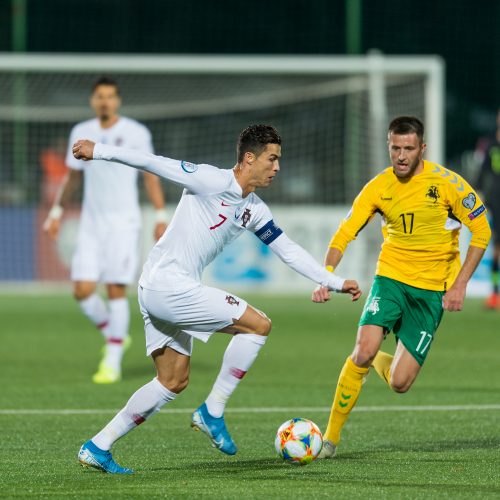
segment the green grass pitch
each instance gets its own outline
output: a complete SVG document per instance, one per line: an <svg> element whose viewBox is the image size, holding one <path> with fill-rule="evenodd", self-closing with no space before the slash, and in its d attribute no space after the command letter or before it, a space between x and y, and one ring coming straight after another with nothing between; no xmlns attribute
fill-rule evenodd
<svg viewBox="0 0 500 500"><path fill-rule="evenodd" d="M136 389L155 376L150 360L145 357L141 318L132 299L132 346L124 360L124 381L112 386L95 386L90 380L98 362L101 343L100 336L83 317L70 296L0 296L0 361L2 380L0 395L0 497L93 498L430 498L500 498L500 313L482 311L481 302L469 299L463 313L446 314L421 375L408 395L393 394L373 372L367 380L355 411L346 426L337 460L317 461L303 468L284 464L275 455L273 442L276 430L283 421L296 416L311 418L324 430L333 391L341 364L352 348L361 304L351 304L347 297L337 296L327 305L313 305L306 297L252 296L249 301L273 318L273 333L254 366L230 400L226 420L240 451L235 457L227 457L211 447L205 436L190 429L190 412L204 400L215 378L228 337L216 334L208 344L195 343L190 386L172 405L117 443L113 451L118 462L137 471L134 476L116 477L80 467L75 457L80 445L104 425ZM395 349L392 336L383 343L386 351ZM412 408L398 412L402 405Z"/></svg>

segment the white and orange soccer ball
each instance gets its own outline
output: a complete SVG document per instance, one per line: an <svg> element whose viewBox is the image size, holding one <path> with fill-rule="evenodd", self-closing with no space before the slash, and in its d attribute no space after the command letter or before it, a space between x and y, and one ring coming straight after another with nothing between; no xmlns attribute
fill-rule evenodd
<svg viewBox="0 0 500 500"><path fill-rule="evenodd" d="M289 463L300 465L305 465L316 459L322 449L323 443L322 435L317 425L310 420L303 418L294 418L287 421L280 426L277 432L275 440L275 447L279 456Z"/></svg>

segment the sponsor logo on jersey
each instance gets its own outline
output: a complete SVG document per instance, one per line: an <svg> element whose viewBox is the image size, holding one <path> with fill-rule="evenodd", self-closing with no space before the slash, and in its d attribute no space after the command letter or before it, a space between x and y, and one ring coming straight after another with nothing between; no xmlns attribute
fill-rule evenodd
<svg viewBox="0 0 500 500"><path fill-rule="evenodd" d="M198 165L190 162L182 161L181 162L181 166L183 170L187 173L193 173L198 170Z"/></svg>
<svg viewBox="0 0 500 500"><path fill-rule="evenodd" d="M471 221L480 215L486 210L484 205L482 205L479 207L467 216Z"/></svg>
<svg viewBox="0 0 500 500"><path fill-rule="evenodd" d="M230 305L237 305L237 307L240 303L240 301L236 300L236 298L234 296L230 295L226 295L225 299L228 303Z"/></svg>
<svg viewBox="0 0 500 500"><path fill-rule="evenodd" d="M229 207L230 205L231 204L227 204L223 201L222 200L221 205L225 207Z"/></svg>
<svg viewBox="0 0 500 500"><path fill-rule="evenodd" d="M463 206L468 209L471 210L473 209L476 203L476 197L474 193L469 193L462 201Z"/></svg>
<svg viewBox="0 0 500 500"><path fill-rule="evenodd" d="M123 138L121 137L117 137L115 140L115 146L122 146L123 142Z"/></svg>
<svg viewBox="0 0 500 500"><path fill-rule="evenodd" d="M371 313L374 315L378 313L379 311L379 303L380 297L376 296L374 296L369 304L366 309L366 311Z"/></svg>
<svg viewBox="0 0 500 500"><path fill-rule="evenodd" d="M440 197L437 186L431 185L428 190L426 194L426 197L428 197L433 200L433 201L435 204Z"/></svg>
<svg viewBox="0 0 500 500"><path fill-rule="evenodd" d="M239 219L239 216L240 218L242 212L242 208L241 207L237 207L236 211L235 209L235 215L234 213L235 220Z"/></svg>
<svg viewBox="0 0 500 500"><path fill-rule="evenodd" d="M381 196L381 200L384 201L391 201L392 199L392 197L385 196Z"/></svg>
<svg viewBox="0 0 500 500"><path fill-rule="evenodd" d="M247 224L250 220L251 216L251 212L250 209L246 208L242 216L242 227L245 227L246 229Z"/></svg>

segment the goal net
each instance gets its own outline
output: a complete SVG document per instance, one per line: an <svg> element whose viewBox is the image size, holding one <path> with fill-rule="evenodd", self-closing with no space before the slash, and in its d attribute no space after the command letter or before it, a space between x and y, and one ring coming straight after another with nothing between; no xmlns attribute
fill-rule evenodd
<svg viewBox="0 0 500 500"><path fill-rule="evenodd" d="M271 206L290 207L320 205L329 208L348 205L367 179L387 165L385 133L389 119L402 113L422 117L427 127L428 157L441 163L443 157L443 64L435 57L386 57L374 54L366 57L154 56L24 55L0 55L0 281L62 279L65 275L75 229L62 235L57 258L52 255L51 244L40 234L40 226L65 171L64 156L70 129L75 123L93 117L87 101L93 82L102 75L112 76L119 84L123 100L122 114L143 122L151 130L156 152L165 156L229 168L235 164L235 142L240 131L251 123L271 123L277 128L283 139L280 179L261 195ZM169 203L176 203L181 190L165 182L164 187ZM323 247L327 234L320 240Z"/></svg>

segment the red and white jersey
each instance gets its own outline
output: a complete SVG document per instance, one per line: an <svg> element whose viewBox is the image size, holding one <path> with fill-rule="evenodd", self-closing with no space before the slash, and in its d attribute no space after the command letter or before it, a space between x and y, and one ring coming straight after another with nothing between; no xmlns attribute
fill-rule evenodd
<svg viewBox="0 0 500 500"><path fill-rule="evenodd" d="M195 164L96 143L92 157L110 162L120 162L153 173L185 188L182 196L167 230L151 251L144 266L139 283L143 288L159 291L172 290L182 281L193 281L193 286L200 281L203 270L224 248L245 230L251 231L288 265L301 274L336 291L342 288L344 280L328 272L313 259L308 252L288 238L274 222L269 208L254 192L243 198L241 187L235 178L234 171L222 169L206 164Z"/></svg>
<svg viewBox="0 0 500 500"><path fill-rule="evenodd" d="M82 219L93 221L107 221L114 224L117 220L124 220L136 224L140 224L140 213L137 182L138 171L119 163L107 164L98 160L86 161L75 159L72 153L72 146L78 139L87 139L105 144L139 150L150 154L153 150L150 131L143 125L136 121L125 117L121 117L111 128L102 128L97 118L78 123L71 131L66 158L66 163L70 168L84 171L84 190L82 208Z"/></svg>

